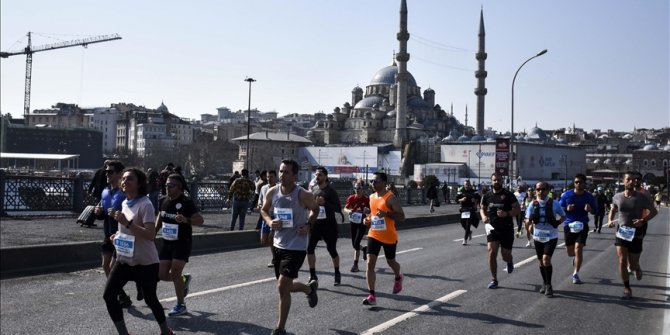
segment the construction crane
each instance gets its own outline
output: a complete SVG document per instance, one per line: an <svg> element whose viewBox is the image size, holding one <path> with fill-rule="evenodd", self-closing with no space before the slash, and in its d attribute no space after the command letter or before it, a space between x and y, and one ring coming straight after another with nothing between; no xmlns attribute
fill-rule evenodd
<svg viewBox="0 0 670 335"><path fill-rule="evenodd" d="M27 33L28 40L27 45L23 51L15 52L0 52L0 58L7 58L11 56L26 54L26 60L25 90L24 95L24 121L27 126L28 124L28 116L30 112L31 79L32 67L32 54L38 52L77 46L87 47L90 44L122 39L118 34L95 36L71 41L67 41L51 44L42 45L34 47L31 44L31 32Z"/></svg>

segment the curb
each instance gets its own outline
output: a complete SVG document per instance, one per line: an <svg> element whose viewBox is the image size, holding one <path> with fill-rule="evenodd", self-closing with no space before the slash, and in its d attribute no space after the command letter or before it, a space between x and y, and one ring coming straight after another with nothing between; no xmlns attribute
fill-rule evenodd
<svg viewBox="0 0 670 335"><path fill-rule="evenodd" d="M92 241L88 242L74 242L59 244L51 244L2 248L0 254L0 279L4 279L58 272L68 272L99 267L101 262L100 253L100 241ZM193 235L193 246L192 255L198 255L224 251L257 248L261 247L257 231L233 231ZM458 222L459 214L450 214L435 216L409 218L398 224L396 228L400 230L432 226ZM339 237L350 237L349 224L338 224ZM155 243L160 250L162 244L162 238L157 237Z"/></svg>

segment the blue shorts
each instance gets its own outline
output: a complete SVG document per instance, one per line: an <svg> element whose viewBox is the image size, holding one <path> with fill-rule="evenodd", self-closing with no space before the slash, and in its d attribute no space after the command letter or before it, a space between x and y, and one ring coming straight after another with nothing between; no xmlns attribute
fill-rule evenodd
<svg viewBox="0 0 670 335"><path fill-rule="evenodd" d="M261 223L261 228L260 230L261 234L267 234L271 232L272 230L272 228L271 227L267 225L266 221L261 218L262 224ZM271 215L271 218L274 219L274 217L275 216Z"/></svg>

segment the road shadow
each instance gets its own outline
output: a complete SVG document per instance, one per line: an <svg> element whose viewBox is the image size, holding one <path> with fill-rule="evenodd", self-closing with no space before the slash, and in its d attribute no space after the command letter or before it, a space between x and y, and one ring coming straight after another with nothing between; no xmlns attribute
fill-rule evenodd
<svg viewBox="0 0 670 335"><path fill-rule="evenodd" d="M249 323L244 322L221 320L212 320L212 318L221 315L202 311L190 311L188 314L176 317L168 317L168 325L177 333L190 333L227 334L270 334L273 329Z"/></svg>

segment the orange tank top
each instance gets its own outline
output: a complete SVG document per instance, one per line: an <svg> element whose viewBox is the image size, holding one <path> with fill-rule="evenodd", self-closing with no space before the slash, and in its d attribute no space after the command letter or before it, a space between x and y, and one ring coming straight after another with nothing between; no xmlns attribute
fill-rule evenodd
<svg viewBox="0 0 670 335"><path fill-rule="evenodd" d="M371 218L370 216L371 223L368 236L386 244L395 244L397 241L397 233L394 220L388 216L384 218L377 218L374 214L380 210L388 213L390 210L386 204L387 200L392 194L392 192L387 191L385 195L380 198L377 193L370 195L370 206Z"/></svg>

